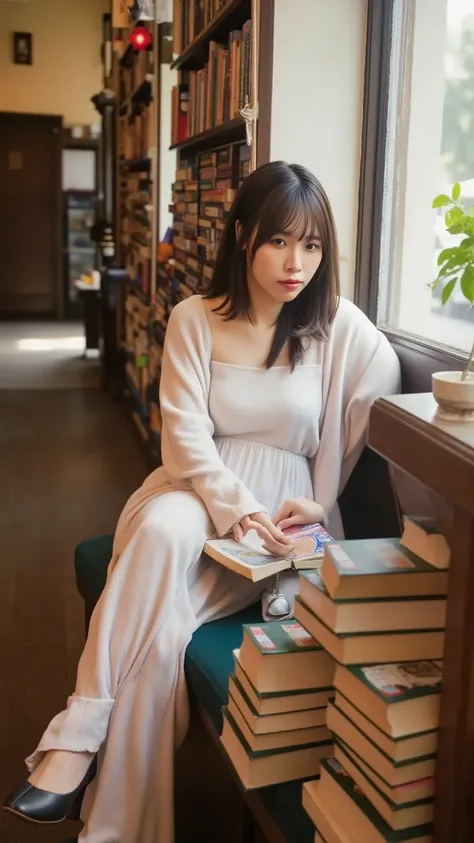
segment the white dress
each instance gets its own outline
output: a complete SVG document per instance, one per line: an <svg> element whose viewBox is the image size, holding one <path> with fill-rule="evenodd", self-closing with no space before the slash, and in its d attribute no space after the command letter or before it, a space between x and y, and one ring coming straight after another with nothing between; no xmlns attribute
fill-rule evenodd
<svg viewBox="0 0 474 843"><path fill-rule="evenodd" d="M354 406L352 393L345 401L344 379L327 377L328 359L334 359L335 329L329 343L312 343L294 373L285 365L266 370L211 361L211 333L199 295L174 308L166 336L160 397L163 419L162 449L164 466L154 471L130 498L118 521L107 585L93 613L88 639L79 664L76 688L65 709L51 721L36 750L26 761L32 771L48 749L98 752L99 772L85 794L82 817L85 824L79 838L80 843L173 843L173 755L187 731L188 701L183 669L185 649L195 629L202 624L234 612L257 600L263 589L201 555L204 540L214 534L223 535L241 516L265 509L271 516L288 497L313 497L320 451L325 469L336 459L339 471L322 486L334 489L332 502L323 501L327 512L337 513L336 496L341 484L341 466L352 463L363 445L369 405L378 394L397 391L399 374L396 358L385 340L350 302L342 306L352 320L364 325L358 354L351 336L345 353L356 352L352 364L344 366L361 387L368 369L379 374L369 390L363 388ZM340 412L329 432L339 455L335 456L320 434L335 388ZM347 326L340 318L340 353L347 345ZM372 366L376 356L380 367Z"/></svg>

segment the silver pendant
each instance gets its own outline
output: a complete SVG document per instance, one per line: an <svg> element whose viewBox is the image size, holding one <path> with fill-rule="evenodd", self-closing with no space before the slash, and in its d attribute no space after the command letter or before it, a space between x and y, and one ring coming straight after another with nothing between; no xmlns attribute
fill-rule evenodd
<svg viewBox="0 0 474 843"><path fill-rule="evenodd" d="M246 142L248 146L251 146L253 141L253 124L257 121L258 106L256 105L251 108L247 97L246 95L244 107L240 111L240 116L244 119L246 126Z"/></svg>
<svg viewBox="0 0 474 843"><path fill-rule="evenodd" d="M286 597L280 594L270 599L266 608L266 615L276 618L283 618L290 614L291 609L290 604Z"/></svg>

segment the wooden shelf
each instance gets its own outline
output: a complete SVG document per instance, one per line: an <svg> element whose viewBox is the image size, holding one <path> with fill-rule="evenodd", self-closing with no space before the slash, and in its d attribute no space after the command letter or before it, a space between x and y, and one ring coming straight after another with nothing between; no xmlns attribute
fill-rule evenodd
<svg viewBox="0 0 474 843"><path fill-rule="evenodd" d="M150 157L146 156L141 156L131 159L123 159L120 163L121 168L125 171L132 172L142 172L150 170L151 165L151 161Z"/></svg>
<svg viewBox="0 0 474 843"><path fill-rule="evenodd" d="M212 146L240 141L244 140L246 132L245 123L240 117L219 125L170 146L170 150L185 150L190 153L194 153Z"/></svg>
<svg viewBox="0 0 474 843"><path fill-rule="evenodd" d="M197 69L203 66L208 58L209 41L213 40L223 43L227 43L229 33L234 29L240 29L251 16L251 0L231 0L208 25L175 60L171 65L171 69L181 69L190 70Z"/></svg>

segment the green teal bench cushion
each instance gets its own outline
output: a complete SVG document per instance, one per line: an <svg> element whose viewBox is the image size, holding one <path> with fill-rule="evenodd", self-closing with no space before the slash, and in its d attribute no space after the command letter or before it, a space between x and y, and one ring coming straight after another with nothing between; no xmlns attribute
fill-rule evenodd
<svg viewBox="0 0 474 843"><path fill-rule="evenodd" d="M186 652L185 669L190 690L206 710L219 734L222 729L221 707L227 702L229 676L233 669L232 651L240 646L242 639L242 623L261 621L261 612L259 603L227 618L214 621L199 628L194 634ZM261 800L289 843L314 843L314 827L301 806L301 782L294 782L262 789L259 793ZM86 624L105 585L108 564L112 554L112 536L102 536L81 542L75 550L75 569L77 586L86 606Z"/></svg>

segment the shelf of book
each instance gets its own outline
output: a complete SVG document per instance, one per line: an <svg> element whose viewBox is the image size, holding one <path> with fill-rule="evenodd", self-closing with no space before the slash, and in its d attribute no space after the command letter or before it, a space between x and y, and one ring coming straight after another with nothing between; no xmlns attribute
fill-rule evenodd
<svg viewBox="0 0 474 843"><path fill-rule="evenodd" d="M242 118L238 117L194 135L190 136L183 140L172 144L170 148L179 151L186 150L187 154L191 154L207 148L211 145L222 144L239 140L244 141L246 132L245 123Z"/></svg>
<svg viewBox="0 0 474 843"><path fill-rule="evenodd" d="M196 4L182 0L174 0L173 9L174 30L173 49L177 56L171 67L177 69L193 70L202 66L203 62L208 59L210 41L225 41L231 31L240 29L251 16L251 0L204 0L196 10Z"/></svg>
<svg viewBox="0 0 474 843"><path fill-rule="evenodd" d="M153 38L149 49L136 52L127 40L133 25L115 31L114 45L113 86L117 98L116 117L116 149L117 254L120 265L126 270L128 278L124 285L119 312L119 342L124 355L125 387L141 437L148 438L148 371L150 306L154 296L156 272L156 192L155 188L156 176L158 113L158 93L157 28L154 22L144 24Z"/></svg>

